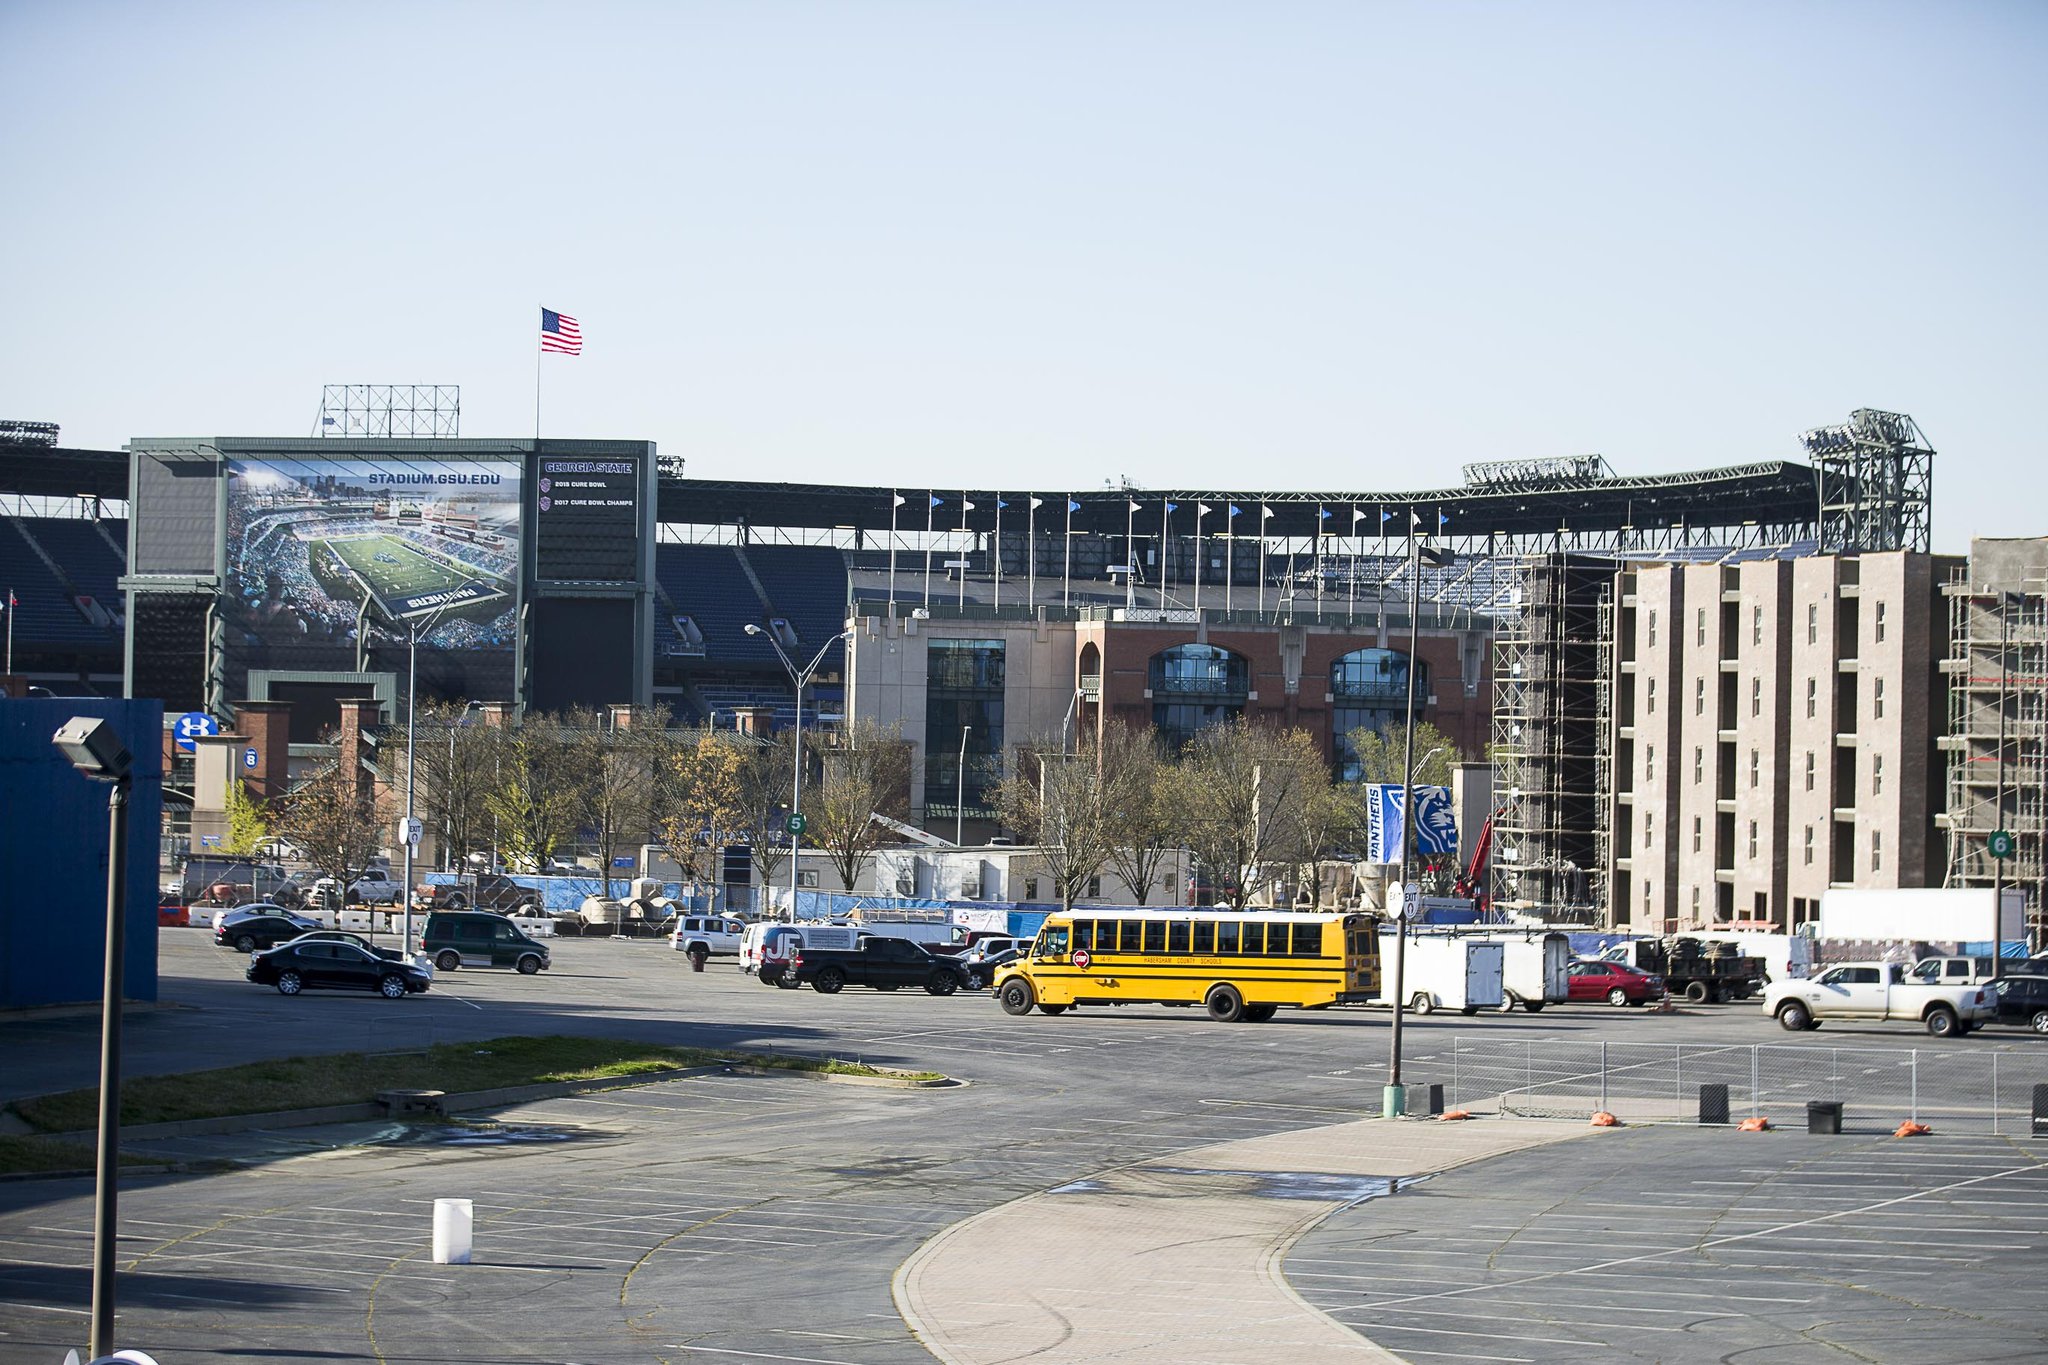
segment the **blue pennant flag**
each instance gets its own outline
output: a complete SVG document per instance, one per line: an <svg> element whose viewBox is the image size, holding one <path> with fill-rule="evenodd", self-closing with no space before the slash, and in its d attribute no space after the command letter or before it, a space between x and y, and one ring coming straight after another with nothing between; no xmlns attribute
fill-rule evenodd
<svg viewBox="0 0 2048 1365"><path fill-rule="evenodd" d="M1386 864L1400 862L1403 839L1403 786L1399 784L1374 784L1367 786L1367 862ZM1455 854L1459 843L1450 788L1438 786L1418 786L1413 789L1416 824L1416 852L1420 855Z"/></svg>
<svg viewBox="0 0 2048 1365"><path fill-rule="evenodd" d="M1165 510L1168 515L1177 510L1179 504L1169 501L1165 503Z"/></svg>
<svg viewBox="0 0 2048 1365"><path fill-rule="evenodd" d="M943 503L943 499L936 495L930 495L930 506L935 508Z"/></svg>
<svg viewBox="0 0 2048 1365"><path fill-rule="evenodd" d="M1450 519L1447 514L1438 513L1438 523L1440 528L1448 523Z"/></svg>
<svg viewBox="0 0 2048 1365"><path fill-rule="evenodd" d="M1082 505L1076 501L1069 499L1068 504L1068 509L1069 513L1080 510Z"/></svg>
<svg viewBox="0 0 2048 1365"><path fill-rule="evenodd" d="M1228 507L1228 515L1233 518L1241 515L1241 509L1233 504Z"/></svg>
<svg viewBox="0 0 2048 1365"><path fill-rule="evenodd" d="M1006 500L999 497L995 503L998 510L1008 509L1009 505Z"/></svg>
<svg viewBox="0 0 2048 1365"><path fill-rule="evenodd" d="M1382 509L1380 518L1382 525L1393 518L1393 512Z"/></svg>
<svg viewBox="0 0 2048 1365"><path fill-rule="evenodd" d="M1318 521L1326 520L1332 515L1326 508L1318 507Z"/></svg>

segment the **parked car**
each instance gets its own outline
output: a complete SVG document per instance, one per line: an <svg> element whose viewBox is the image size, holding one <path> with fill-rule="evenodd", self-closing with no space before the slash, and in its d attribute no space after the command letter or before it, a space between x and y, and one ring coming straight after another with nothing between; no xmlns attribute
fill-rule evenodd
<svg viewBox="0 0 2048 1365"><path fill-rule="evenodd" d="M1941 956L1922 958L1914 963L1908 974L1916 981L1931 984L1962 985L1982 984L1993 979L1995 963L1993 957L1987 956Z"/></svg>
<svg viewBox="0 0 2048 1365"><path fill-rule="evenodd" d="M906 939L862 936L852 950L831 950L805 945L791 957L786 979L812 986L818 993L835 994L848 984L865 985L884 990L919 985L934 995L949 995L967 984L967 973L956 961L933 953L924 945Z"/></svg>
<svg viewBox="0 0 2048 1365"><path fill-rule="evenodd" d="M521 885L504 875L490 872L465 873L459 881L447 884L420 884L415 891L416 901L431 909L464 910L477 909L509 914L538 912L542 902L542 893Z"/></svg>
<svg viewBox="0 0 2048 1365"><path fill-rule="evenodd" d="M266 915L277 915L305 917L296 910L276 903L259 902L252 904L231 907L202 909L201 913L209 917L207 921L208 926L218 929L223 926L254 917ZM309 927L319 927L316 923L308 919Z"/></svg>
<svg viewBox="0 0 2048 1365"><path fill-rule="evenodd" d="M248 953L269 948L320 928L318 922L287 912L252 915L222 923L216 930L215 939L217 945Z"/></svg>
<svg viewBox="0 0 2048 1365"><path fill-rule="evenodd" d="M274 986L281 994L295 995L308 988L362 989L376 991L392 1000L428 990L432 980L428 972L411 962L391 958L356 943L322 937L303 937L252 955L246 974L250 981Z"/></svg>
<svg viewBox="0 0 2048 1365"><path fill-rule="evenodd" d="M1571 962L1567 969L1569 999L1575 1002L1603 1000L1617 1007L1636 1005L1664 996L1665 990L1663 979L1625 963L1582 959Z"/></svg>
<svg viewBox="0 0 2048 1365"><path fill-rule="evenodd" d="M742 921L722 916L688 914L679 917L670 934L672 948L700 959L716 955L736 955L740 953L743 936L747 927Z"/></svg>
<svg viewBox="0 0 2048 1365"><path fill-rule="evenodd" d="M345 904L380 904L397 905L403 892L403 885L391 877L387 871L374 870L365 873L350 883L345 894Z"/></svg>
<svg viewBox="0 0 2048 1365"><path fill-rule="evenodd" d="M1816 1029L1828 1018L1865 1021L1910 1020L1921 1022L1932 1037L1959 1036L1981 1023L1991 1022L1997 1015L1996 994L1987 986L1932 983L1911 979L1904 963L1870 961L1834 964L1812 980L1774 983L1765 993L1763 1010L1789 1032Z"/></svg>
<svg viewBox="0 0 2048 1365"><path fill-rule="evenodd" d="M1005 948L972 961L962 959L961 963L968 975L968 988L977 990L985 988L993 978L995 973L1000 967L1021 957L1027 951L1022 945Z"/></svg>
<svg viewBox="0 0 2048 1365"><path fill-rule="evenodd" d="M1990 986L1997 996L1996 1022L2025 1024L2038 1034L2048 1035L2048 975L2015 975L2001 977Z"/></svg>
<svg viewBox="0 0 2048 1365"><path fill-rule="evenodd" d="M412 961L409 955L400 948L381 945L364 936L351 931L335 929L317 929L304 934L290 942L321 941L350 943L383 958L395 961Z"/></svg>
<svg viewBox="0 0 2048 1365"><path fill-rule="evenodd" d="M487 911L436 911L428 914L421 938L421 948L439 970L452 971L460 967L510 967L528 976L548 968L551 960L548 947L524 933L506 917Z"/></svg>

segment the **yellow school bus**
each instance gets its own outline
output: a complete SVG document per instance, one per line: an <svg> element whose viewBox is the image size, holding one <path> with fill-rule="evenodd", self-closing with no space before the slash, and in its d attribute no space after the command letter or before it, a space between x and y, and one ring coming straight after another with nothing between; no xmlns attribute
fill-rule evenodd
<svg viewBox="0 0 2048 1365"><path fill-rule="evenodd" d="M1141 1004L1202 1005L1211 1019L1221 1022L1270 1020L1281 1005L1311 1009L1375 999L1380 985L1378 920L1372 915L1180 908L1159 910L1078 908L1049 916L1027 954L1000 969L992 985L997 1001L1012 1016L1038 1011L1055 1016L1076 1005Z"/></svg>

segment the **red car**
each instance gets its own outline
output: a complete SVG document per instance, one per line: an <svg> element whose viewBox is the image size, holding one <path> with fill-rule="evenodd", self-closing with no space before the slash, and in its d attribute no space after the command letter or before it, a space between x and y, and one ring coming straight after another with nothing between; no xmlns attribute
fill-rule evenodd
<svg viewBox="0 0 2048 1365"><path fill-rule="evenodd" d="M1662 978L1621 963L1595 960L1574 960L1568 966L1569 999L1575 1002L1604 1000L1615 1006L1634 1005L1662 997L1666 992Z"/></svg>

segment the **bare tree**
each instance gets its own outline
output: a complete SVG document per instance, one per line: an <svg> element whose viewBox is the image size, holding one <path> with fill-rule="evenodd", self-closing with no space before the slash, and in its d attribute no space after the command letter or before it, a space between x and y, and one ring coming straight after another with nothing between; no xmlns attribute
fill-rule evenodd
<svg viewBox="0 0 2048 1365"><path fill-rule="evenodd" d="M755 741L745 748L739 771L741 826L748 838L753 869L763 892L775 882L789 859L786 820L790 805L793 770L792 736L786 733L772 742Z"/></svg>
<svg viewBox="0 0 2048 1365"><path fill-rule="evenodd" d="M1254 884L1264 864L1291 855L1298 842L1302 793L1310 781L1319 779L1324 767L1312 739L1303 731L1280 732L1237 719L1201 732L1185 749L1173 783L1174 801L1181 814L1188 845L1217 884L1217 891L1233 908L1242 909L1251 899Z"/></svg>
<svg viewBox="0 0 2048 1365"><path fill-rule="evenodd" d="M1294 852L1299 890L1306 888L1311 907L1321 904L1322 864L1340 849L1354 845L1363 831L1365 818L1363 787L1332 781L1326 770L1308 775L1303 784L1295 835Z"/></svg>
<svg viewBox="0 0 2048 1365"><path fill-rule="evenodd" d="M286 796L278 829L303 850L306 857L322 875L333 878L344 889L364 874L384 842L373 792L361 785L357 774L345 771L338 765L303 782Z"/></svg>
<svg viewBox="0 0 2048 1365"><path fill-rule="evenodd" d="M1172 772L1155 731L1115 723L1103 728L1099 742L1105 785L1105 812L1109 825L1110 847L1108 860L1140 906L1146 904L1156 875L1178 841L1169 781Z"/></svg>
<svg viewBox="0 0 2048 1365"><path fill-rule="evenodd" d="M487 725L463 702L421 701L416 718L417 744L415 782L426 823L438 831L448 865L459 872L467 854L486 846L493 823L488 797L496 784L500 759L499 742L505 732L498 726ZM402 753L404 732L396 728L385 743Z"/></svg>
<svg viewBox="0 0 2048 1365"><path fill-rule="evenodd" d="M516 864L541 870L577 827L583 755L578 751L566 726L558 717L531 712L518 727L505 731L500 742L497 776L485 802L497 822L502 843Z"/></svg>
<svg viewBox="0 0 2048 1365"><path fill-rule="evenodd" d="M873 819L877 815L899 819L907 814L911 764L910 749L895 725L884 727L863 718L849 722L843 730L819 743L822 775L807 803L810 841L827 852L843 887L851 889L886 833Z"/></svg>
<svg viewBox="0 0 2048 1365"><path fill-rule="evenodd" d="M1116 843L1107 789L1114 779L1105 765L1106 751L1099 741L1084 737L1079 752L1066 754L1060 737L1044 737L1018 746L1013 775L997 787L997 803L1005 822L1034 844L1064 910L1072 907L1110 857Z"/></svg>
<svg viewBox="0 0 2048 1365"><path fill-rule="evenodd" d="M581 708L563 716L570 743L576 754L572 769L582 829L590 833L608 893L612 867L618 848L645 834L653 825L654 772L666 756L666 709L633 708L619 724L619 715Z"/></svg>
<svg viewBox="0 0 2048 1365"><path fill-rule="evenodd" d="M1361 726L1348 732L1346 737L1359 760L1361 782L1367 784L1400 784L1405 781L1406 725L1398 722L1380 731ZM1414 781L1419 786L1450 786L1455 766L1464 761L1457 743L1429 722L1422 720L1415 726L1414 757L1418 766Z"/></svg>
<svg viewBox="0 0 2048 1365"><path fill-rule="evenodd" d="M662 763L666 776L659 790L654 824L686 879L694 885L717 887L726 839L744 824L739 773L745 758L745 737L729 732L705 729L671 732Z"/></svg>

